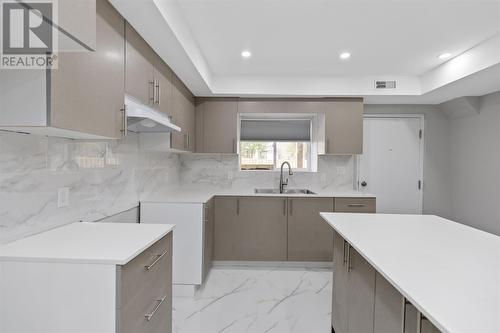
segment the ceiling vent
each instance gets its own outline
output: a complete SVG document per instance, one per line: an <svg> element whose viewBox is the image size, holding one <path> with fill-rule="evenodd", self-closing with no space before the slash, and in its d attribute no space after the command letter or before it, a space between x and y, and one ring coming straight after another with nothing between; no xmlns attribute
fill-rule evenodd
<svg viewBox="0 0 500 333"><path fill-rule="evenodd" d="M378 80L376 81L375 82L375 88L378 89L396 89L396 81L384 81Z"/></svg>

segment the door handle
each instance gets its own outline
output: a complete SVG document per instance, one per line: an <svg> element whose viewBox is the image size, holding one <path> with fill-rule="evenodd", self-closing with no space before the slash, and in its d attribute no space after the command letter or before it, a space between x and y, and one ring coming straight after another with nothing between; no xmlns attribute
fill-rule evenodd
<svg viewBox="0 0 500 333"><path fill-rule="evenodd" d="M366 181L362 181L361 184L362 187L366 187L367 186L367 182Z"/></svg>

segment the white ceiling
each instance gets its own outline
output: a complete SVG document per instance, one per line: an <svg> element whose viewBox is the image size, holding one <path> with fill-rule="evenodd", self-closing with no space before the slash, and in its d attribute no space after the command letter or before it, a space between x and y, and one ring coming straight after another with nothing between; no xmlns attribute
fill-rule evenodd
<svg viewBox="0 0 500 333"><path fill-rule="evenodd" d="M315 76L388 75L420 75L443 62L436 57L441 53L448 52L457 55L497 33L499 29L499 2L479 0L463 1L435 0L225 0L177 0L182 14L214 75L244 75ZM341 61L338 56L342 51L350 51L353 57L348 61ZM242 59L240 52L245 49L251 50L253 56L249 59Z"/></svg>
<svg viewBox="0 0 500 333"><path fill-rule="evenodd" d="M360 96L373 103L440 103L452 98L500 90L499 64L500 60L500 0L140 0L110 0L115 6L197 96ZM374 89L374 79L398 80L397 89L380 91ZM344 51L352 52L352 58L342 62L338 56ZM436 55L449 51L453 56L447 60L439 60ZM252 51L252 57L244 60L240 55L243 50Z"/></svg>

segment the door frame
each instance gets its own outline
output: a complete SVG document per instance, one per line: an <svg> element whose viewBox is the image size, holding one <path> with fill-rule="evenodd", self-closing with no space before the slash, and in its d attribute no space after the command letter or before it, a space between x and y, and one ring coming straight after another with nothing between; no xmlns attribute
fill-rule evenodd
<svg viewBox="0 0 500 333"><path fill-rule="evenodd" d="M395 114L387 113L374 113L372 114L363 114L363 120L371 118L391 118L395 119L408 118L412 118L419 119L422 132L422 137L420 141L419 154L420 154L419 173L421 181L419 211L421 215L423 213L424 199L425 177L424 170L425 148L425 137L426 133L425 128L425 114L403 114L393 113ZM355 173L356 177L355 182L355 186L356 190L360 191L360 176L361 156L356 154L356 169Z"/></svg>

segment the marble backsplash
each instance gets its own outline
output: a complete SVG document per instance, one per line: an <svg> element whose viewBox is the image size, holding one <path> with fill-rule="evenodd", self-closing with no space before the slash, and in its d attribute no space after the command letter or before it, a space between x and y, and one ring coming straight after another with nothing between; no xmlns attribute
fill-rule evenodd
<svg viewBox="0 0 500 333"><path fill-rule="evenodd" d="M12 240L60 225L80 220L93 221L135 207L142 196L154 194L179 185L179 154L155 151L146 151L140 148L140 137L131 132L125 140L111 141L83 141L4 132L0 130L0 243ZM69 187L69 206L57 208L57 198L58 188Z"/></svg>
<svg viewBox="0 0 500 333"><path fill-rule="evenodd" d="M279 172L239 171L237 156L217 154L184 154L150 149L150 138L145 146L144 138L131 132L125 140L87 141L38 136L0 131L0 244L74 221L94 221L136 207L141 199L153 196L157 197L177 190L180 186L188 190L247 190L256 187L278 187ZM318 173L299 172L289 177L291 188L308 188L314 191L332 191L353 190L354 156L320 156L318 163ZM59 188L69 188L69 206L58 208L58 192Z"/></svg>
<svg viewBox="0 0 500 333"><path fill-rule="evenodd" d="M180 183L185 189L208 188L234 190L246 190L256 188L278 188L280 172L240 171L238 157L234 155L212 154L181 154L180 159ZM306 188L316 191L353 191L355 156L318 156L318 172L296 172L291 176L287 176L289 180L288 188Z"/></svg>

